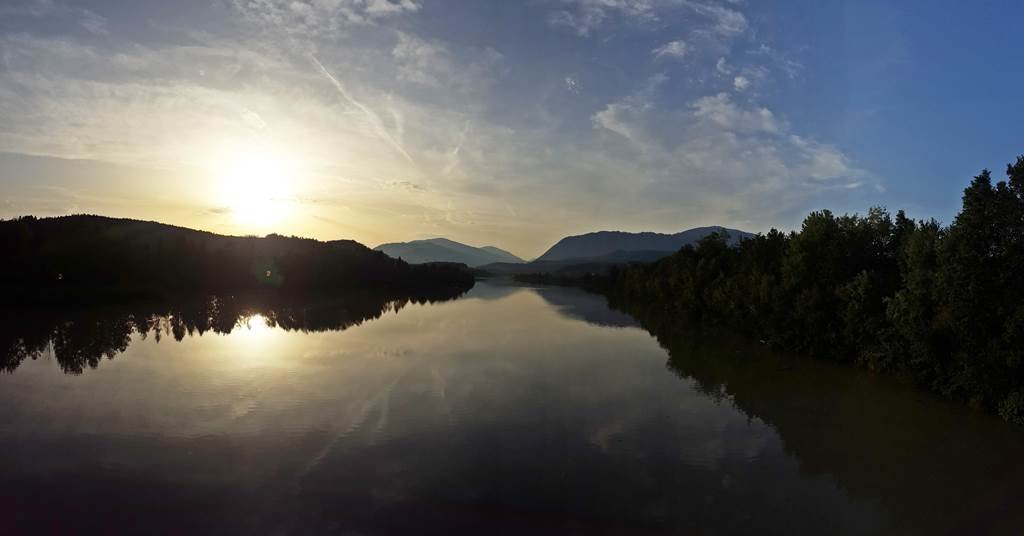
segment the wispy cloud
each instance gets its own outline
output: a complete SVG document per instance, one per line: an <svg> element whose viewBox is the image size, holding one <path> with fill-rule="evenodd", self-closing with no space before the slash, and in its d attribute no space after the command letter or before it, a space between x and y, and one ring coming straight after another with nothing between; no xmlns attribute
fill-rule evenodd
<svg viewBox="0 0 1024 536"><path fill-rule="evenodd" d="M438 86L445 82L455 68L449 57L446 47L405 33L400 33L398 42L392 50L392 55L398 67L398 74L400 79L429 86Z"/></svg>
<svg viewBox="0 0 1024 536"><path fill-rule="evenodd" d="M780 70L790 78L796 78L804 67L803 64L796 60L792 57L766 44L762 43L755 48L749 51L750 56L767 59L773 68Z"/></svg>
<svg viewBox="0 0 1024 536"><path fill-rule="evenodd" d="M710 3L705 3L689 1L684 1L683 4L688 6L697 13L710 19L714 23L712 27L714 31L723 36L732 37L743 33L748 30L749 24L747 18L739 11L726 6Z"/></svg>
<svg viewBox="0 0 1024 536"><path fill-rule="evenodd" d="M405 149L391 134L384 125L377 113L365 105L353 98L338 79L332 75L314 55L310 55L310 58L322 74L329 80L346 102L361 112L365 119L371 126L377 136L405 158L408 162L413 163L413 159Z"/></svg>
<svg viewBox="0 0 1024 536"><path fill-rule="evenodd" d="M305 37L313 37L336 32L349 25L361 25L370 24L384 18L419 11L420 3L415 0L230 0L235 8L251 21L269 27Z"/></svg>
<svg viewBox="0 0 1024 536"><path fill-rule="evenodd" d="M737 105L726 92L715 95L698 98L692 103L693 116L698 119L708 121L731 132L750 133L764 132L773 133L780 131L781 127L774 114L768 109L764 107L754 108L745 108Z"/></svg>
<svg viewBox="0 0 1024 536"><path fill-rule="evenodd" d="M642 89L615 102L609 103L601 110L595 113L591 118L595 128L604 129L624 137L643 149L647 146L648 138L643 130L636 125L637 118L646 114L654 108L653 97L658 88L668 80L667 76L659 73L649 79Z"/></svg>
<svg viewBox="0 0 1024 536"><path fill-rule="evenodd" d="M426 188L417 183L406 180L391 180L383 182L383 184L386 188L403 190L413 192L422 192L426 190Z"/></svg>
<svg viewBox="0 0 1024 536"><path fill-rule="evenodd" d="M107 19L87 9L69 5L53 0L28 0L20 2L13 0L11 4L0 6L0 17L20 17L43 18L48 17L67 18L75 20L77 24L87 31L94 34L103 35L108 33Z"/></svg>
<svg viewBox="0 0 1024 536"><path fill-rule="evenodd" d="M571 30L581 37L587 36L603 25L608 18L614 15L623 15L633 20L646 21L652 21L657 20L657 2L653 0L561 0L561 7L548 15L548 23L556 27L563 27Z"/></svg>
<svg viewBox="0 0 1024 536"><path fill-rule="evenodd" d="M684 113L663 108L664 96L659 94L658 87L648 84L644 89L609 104L593 117L595 127L620 135L636 147L638 158L625 164L636 168L645 178L647 205L652 211L661 204L653 199L700 199L699 206L685 206L686 211L709 211L739 219L750 207L758 206L758 217L788 213L816 195L829 190L853 191L869 184L881 185L872 175L859 168L838 148L792 132L792 127L766 107L739 103L725 92L695 98ZM772 199L772 207L764 206L763 199ZM683 209L666 207L667 212Z"/></svg>
<svg viewBox="0 0 1024 536"><path fill-rule="evenodd" d="M564 86L565 90L574 95L579 95L581 92L581 85L578 79L575 75L569 75L564 78Z"/></svg>
<svg viewBox="0 0 1024 536"><path fill-rule="evenodd" d="M684 59L689 51L689 46L682 40L672 40L652 50L652 53L656 59L672 59L679 60Z"/></svg>
<svg viewBox="0 0 1024 536"><path fill-rule="evenodd" d="M242 120L254 130L261 131L267 128L267 124L258 113L255 112L246 108L240 114Z"/></svg>

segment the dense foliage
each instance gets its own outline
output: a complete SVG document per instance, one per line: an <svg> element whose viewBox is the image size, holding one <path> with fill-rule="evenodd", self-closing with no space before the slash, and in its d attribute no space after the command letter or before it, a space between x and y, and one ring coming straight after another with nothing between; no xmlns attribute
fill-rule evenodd
<svg viewBox="0 0 1024 536"><path fill-rule="evenodd" d="M930 390L994 411L1010 421L1024 423L1024 156L1007 168L1007 180L995 183L986 169L964 191L962 209L951 225L908 219L901 210L893 218L885 209L873 208L865 215L837 216L826 210L809 214L798 231L787 234L774 230L729 247L725 237L715 234L652 265L625 267L611 274L611 293L625 304L643 304L688 321L730 326L776 347L830 359L855 362L875 370L904 375Z"/></svg>
<svg viewBox="0 0 1024 536"><path fill-rule="evenodd" d="M109 299L114 297L163 295L186 291L237 291L269 288L292 292L302 290L334 291L355 288L404 289L467 289L473 285L473 277L463 265L441 263L413 266L349 240L327 242L275 235L264 237L232 237L155 223L93 216L69 216L56 218L26 217L0 222L0 250L4 254L0 269L0 299L34 302L67 299Z"/></svg>

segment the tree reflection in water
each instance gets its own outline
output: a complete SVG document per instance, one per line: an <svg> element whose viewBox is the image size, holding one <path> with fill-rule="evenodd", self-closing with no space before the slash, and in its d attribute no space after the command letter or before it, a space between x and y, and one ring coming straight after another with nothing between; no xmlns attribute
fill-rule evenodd
<svg viewBox="0 0 1024 536"><path fill-rule="evenodd" d="M702 393L776 429L786 451L799 461L801 472L809 476L830 476L849 495L875 501L893 516L901 534L921 533L988 534L1015 533L1024 522L1024 511L1019 508L1024 487L1024 464L1016 454L1024 450L1024 438L1019 429L993 418L921 392L893 378L885 377L822 360L780 354L726 330L689 324L655 306L613 302L609 305L633 315L669 354L668 369Z"/></svg>
<svg viewBox="0 0 1024 536"><path fill-rule="evenodd" d="M262 317L268 327L305 332L340 331L377 318L388 312L397 312L410 303L422 304L450 300L461 296L462 292L445 291L408 295L361 292L327 297L287 295L272 293L220 296L198 296L167 302L88 308L0 309L0 370L12 374L23 361L51 355L66 374L81 374L88 368L95 369L104 358L111 359L127 349L135 335L141 338L153 337L158 341L168 336L180 342L187 336L203 335L207 333L229 334L237 328L244 328L254 316Z"/></svg>

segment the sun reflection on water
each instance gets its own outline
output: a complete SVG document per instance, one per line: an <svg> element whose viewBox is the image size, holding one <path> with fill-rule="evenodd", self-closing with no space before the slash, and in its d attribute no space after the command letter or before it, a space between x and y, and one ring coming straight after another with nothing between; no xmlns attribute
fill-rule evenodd
<svg viewBox="0 0 1024 536"><path fill-rule="evenodd" d="M235 328L224 340L230 347L230 353L237 356L241 361L266 364L281 355L283 342L286 336L286 332L276 327L272 320L261 314L257 313L240 318Z"/></svg>

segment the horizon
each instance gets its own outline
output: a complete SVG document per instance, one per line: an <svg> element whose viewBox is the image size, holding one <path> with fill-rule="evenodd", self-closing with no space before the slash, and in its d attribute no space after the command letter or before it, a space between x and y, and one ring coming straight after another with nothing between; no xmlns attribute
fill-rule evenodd
<svg viewBox="0 0 1024 536"><path fill-rule="evenodd" d="M1015 74L1000 69L1020 58L1011 36L993 31L1021 7L1008 3L939 10L922 1L893 6L880 1L793 6L775 2L664 0L551 0L517 6L429 0L309 1L188 0L171 6L118 0L13 0L0 8L0 186L0 218L88 213L161 222L235 236L274 233L376 245L437 237L498 247L523 258L535 258L562 237L604 230L672 233L713 224L754 233L796 229L811 210L864 214L872 205L905 210L912 218L952 221L964 186L983 168L997 169L1020 152L1012 128L1022 111L1012 107ZM1009 84L976 84L997 77Z"/></svg>
<svg viewBox="0 0 1024 536"><path fill-rule="evenodd" d="M437 240L444 240L478 249L495 248L511 254L528 263L536 260L565 238L569 238L603 233L654 234L668 236L694 230L707 228L724 227L716 225L709 225L685 229L672 233L664 233L653 231L628 231L607 229L574 234L560 238L542 250L539 254L532 256L521 256L495 244L489 244L477 245L464 243L447 237L439 236L413 239L405 241L385 242L373 245L355 241L370 249L376 250L381 247L391 245L399 245L414 242L427 242ZM95 217L119 220L129 220L183 228L194 231L207 232L222 236L244 238L266 238L272 236L281 236L289 238L310 239L325 242L354 240L346 237L330 238L321 238L270 231L262 234L238 234L224 233L155 220L149 220L88 213L69 214L48 216L41 216L29 214L24 214L8 218L0 218L0 222L7 220L16 220L22 218L35 218L40 219L70 217ZM739 229L728 229L746 233L747 231Z"/></svg>

